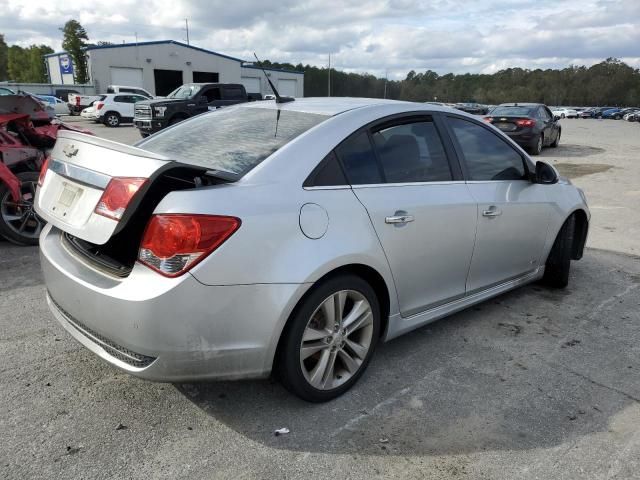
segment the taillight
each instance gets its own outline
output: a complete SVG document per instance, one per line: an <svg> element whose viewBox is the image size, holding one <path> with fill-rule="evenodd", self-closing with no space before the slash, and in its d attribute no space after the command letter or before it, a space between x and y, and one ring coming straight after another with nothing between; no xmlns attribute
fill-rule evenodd
<svg viewBox="0 0 640 480"><path fill-rule="evenodd" d="M529 119L520 119L515 121L516 125L523 127L531 127L535 126L536 122L535 120Z"/></svg>
<svg viewBox="0 0 640 480"><path fill-rule="evenodd" d="M80 106L80 97L78 96L76 96L75 99L76 106Z"/></svg>
<svg viewBox="0 0 640 480"><path fill-rule="evenodd" d="M175 214L160 214L152 216L146 228L139 251L138 258L140 262L166 277L175 277L181 275L190 269L225 242L239 227L241 223L240 219L234 217L222 216Z"/></svg>
<svg viewBox="0 0 640 480"><path fill-rule="evenodd" d="M47 156L44 161L41 168L39 175L38 182L38 186L42 186L44 182L48 168L50 157Z"/></svg>
<svg viewBox="0 0 640 480"><path fill-rule="evenodd" d="M96 105L96 111L97 111L103 108L105 104L102 102L98 102Z"/></svg>
<svg viewBox="0 0 640 480"><path fill-rule="evenodd" d="M127 206L133 197L147 179L145 178L127 178L115 177L110 180L99 201L95 209L95 213L115 220L120 220Z"/></svg>
<svg viewBox="0 0 640 480"><path fill-rule="evenodd" d="M493 117L485 117L482 119L486 122L491 123L493 121Z"/></svg>

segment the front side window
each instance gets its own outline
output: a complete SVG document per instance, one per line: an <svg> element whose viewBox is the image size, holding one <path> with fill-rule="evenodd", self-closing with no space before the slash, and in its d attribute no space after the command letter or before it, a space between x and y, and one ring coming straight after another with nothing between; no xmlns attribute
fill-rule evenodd
<svg viewBox="0 0 640 480"><path fill-rule="evenodd" d="M467 170L468 179L476 181L501 180L521 180L527 178L523 160L519 153L496 135L485 128L472 122L458 118L449 117L448 121L459 144Z"/></svg>
<svg viewBox="0 0 640 480"><path fill-rule="evenodd" d="M166 130L159 132L136 145L140 148L161 154L182 163L225 172L241 177L283 146L329 117L324 115L288 110L279 111L274 109L231 106L194 117Z"/></svg>
<svg viewBox="0 0 640 480"><path fill-rule="evenodd" d="M382 179L375 155L370 142L369 137L366 131L362 131L351 136L336 148L335 150L345 169L350 184L355 185L382 183Z"/></svg>
<svg viewBox="0 0 640 480"><path fill-rule="evenodd" d="M373 132L373 139L387 183L428 182L448 181L452 180L452 175L442 142L434 123L430 121L417 121L413 123L408 123L389 127Z"/></svg>

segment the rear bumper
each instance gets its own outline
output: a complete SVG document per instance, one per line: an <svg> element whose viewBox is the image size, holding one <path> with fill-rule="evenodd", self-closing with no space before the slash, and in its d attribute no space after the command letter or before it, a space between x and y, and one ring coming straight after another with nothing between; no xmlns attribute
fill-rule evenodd
<svg viewBox="0 0 640 480"><path fill-rule="evenodd" d="M59 231L47 225L40 239L41 264L48 292L47 297L50 308L55 317L70 334L91 351L112 365L135 376L156 381L184 381L264 377L270 372L279 336L291 309L306 288L296 284L280 284L205 286L189 274L175 279L164 278L141 265L136 265L127 279L117 279L96 271L82 261L62 243Z"/></svg>
<svg viewBox="0 0 640 480"><path fill-rule="evenodd" d="M525 131L511 132L504 132L507 136L520 145L529 146L533 144L537 138L537 134L530 129Z"/></svg>

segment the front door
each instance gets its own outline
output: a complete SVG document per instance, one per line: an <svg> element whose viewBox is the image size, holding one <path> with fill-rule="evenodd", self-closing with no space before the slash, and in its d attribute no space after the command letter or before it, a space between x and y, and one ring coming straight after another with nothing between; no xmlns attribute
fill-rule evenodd
<svg viewBox="0 0 640 480"><path fill-rule="evenodd" d="M464 296L466 279L474 245L476 222L476 203L460 176L459 169L452 169L437 128L430 117L410 117L397 119L374 128L356 133L337 148L336 153L342 162L354 192L367 211L389 262L395 283L402 316L410 316L432 307Z"/></svg>
<svg viewBox="0 0 640 480"><path fill-rule="evenodd" d="M547 234L550 204L546 201L545 186L532 183L529 179L527 163L522 154L489 127L459 117L449 116L447 120L459 155L462 161L469 190L478 205L478 215L476 243L467 281L467 295L530 273L537 269L542 261L541 257Z"/></svg>

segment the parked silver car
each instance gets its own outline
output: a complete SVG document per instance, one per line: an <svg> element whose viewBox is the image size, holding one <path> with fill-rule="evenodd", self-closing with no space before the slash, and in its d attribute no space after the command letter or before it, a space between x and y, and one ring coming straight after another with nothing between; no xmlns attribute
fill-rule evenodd
<svg viewBox="0 0 640 480"><path fill-rule="evenodd" d="M308 401L326 401L344 392L362 375L379 340L388 340L447 315L539 278L555 288L567 285L571 259L582 257L590 215L583 193L544 162L533 163L525 152L497 129L463 112L435 105L368 99L297 99L290 103L252 102L197 116L144 140L132 147L72 132L61 132L37 191L36 210L49 222L39 242L49 305L57 320L82 344L113 365L136 376L159 381L177 381L263 377L276 370L286 387Z"/></svg>

